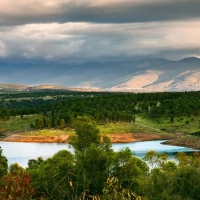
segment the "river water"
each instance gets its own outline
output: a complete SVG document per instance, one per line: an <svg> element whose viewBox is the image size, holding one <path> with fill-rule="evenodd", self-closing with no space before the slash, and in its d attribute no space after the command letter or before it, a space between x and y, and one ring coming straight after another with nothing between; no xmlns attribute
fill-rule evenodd
<svg viewBox="0 0 200 200"><path fill-rule="evenodd" d="M4 142L0 141L0 146L3 150L3 155L7 157L8 161L8 165L16 162L18 163L23 167L27 167L28 160L31 159L35 159L39 157L47 158L53 155L57 152L64 149L70 150L68 144L50 143L31 143L9 142ZM134 155L141 158L144 157L145 153L151 150L152 150L156 151L160 153L163 152L169 155L173 159L176 153L181 152L190 152L199 151L194 149L190 148L174 146L160 144L165 141L167 140L159 140L157 141L136 142L132 143L125 143L113 144L112 146L114 150L114 151L118 151L123 148L128 147L130 148Z"/></svg>

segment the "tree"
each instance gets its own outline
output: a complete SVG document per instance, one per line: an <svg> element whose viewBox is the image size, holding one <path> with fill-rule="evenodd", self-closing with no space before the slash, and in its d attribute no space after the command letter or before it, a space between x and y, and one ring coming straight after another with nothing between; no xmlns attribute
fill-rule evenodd
<svg viewBox="0 0 200 200"><path fill-rule="evenodd" d="M120 185L124 188L128 188L133 190L138 193L142 193L143 189L143 184L142 180L145 180L145 174L147 173L148 169L147 164L140 159L139 159L133 156L131 151L129 148L125 148L114 154L114 161L112 166L112 170L111 177L117 177Z"/></svg>
<svg viewBox="0 0 200 200"><path fill-rule="evenodd" d="M135 122L136 120L136 118L134 114L132 117L132 122Z"/></svg>
<svg viewBox="0 0 200 200"><path fill-rule="evenodd" d="M170 116L170 123L174 123L174 115L172 113Z"/></svg>
<svg viewBox="0 0 200 200"><path fill-rule="evenodd" d="M69 139L69 143L76 149L74 150L80 150L80 151L87 148L92 144L99 145L100 143L100 135L99 130L97 126L95 121L90 118L86 116L82 116L84 117L77 117L77 119L75 123L75 135L70 137Z"/></svg>
<svg viewBox="0 0 200 200"><path fill-rule="evenodd" d="M47 128L51 128L51 119L50 118L46 118L46 126Z"/></svg>
<svg viewBox="0 0 200 200"><path fill-rule="evenodd" d="M24 171L24 170L18 163L14 163L10 165L9 168L9 172L14 175L18 175L17 174L21 175Z"/></svg>
<svg viewBox="0 0 200 200"><path fill-rule="evenodd" d="M7 158L6 157L2 155L2 150L0 146L0 178L7 173L8 167Z"/></svg>
<svg viewBox="0 0 200 200"><path fill-rule="evenodd" d="M39 119L38 124L39 128L43 128L44 127L44 123L43 119Z"/></svg>
<svg viewBox="0 0 200 200"><path fill-rule="evenodd" d="M113 162L113 154L114 152L110 149L104 148L104 146L98 146L98 147L93 144L88 147L89 148L82 150L84 151L77 151L75 157L77 162L76 163L76 167L77 181L81 183L82 183L79 187L79 192L85 191L89 191L89 195L99 194L101 193L104 187L104 183L105 183L110 174L111 167Z"/></svg>
<svg viewBox="0 0 200 200"><path fill-rule="evenodd" d="M76 185L74 180L76 176L74 172L74 155L70 153L70 152L66 150L62 150L57 153L51 158L49 158L46 160L39 158L36 160L31 159L28 163L27 173L28 173L32 180L32 186L37 189L37 194L34 196L37 198L44 196L48 197L48 199L70 199L68 196L73 196L74 194L72 190L73 189L72 185ZM75 199L76 198L71 198L71 199Z"/></svg>
<svg viewBox="0 0 200 200"><path fill-rule="evenodd" d="M66 126L65 121L66 120L62 119L60 121L60 126L62 130L65 126Z"/></svg>

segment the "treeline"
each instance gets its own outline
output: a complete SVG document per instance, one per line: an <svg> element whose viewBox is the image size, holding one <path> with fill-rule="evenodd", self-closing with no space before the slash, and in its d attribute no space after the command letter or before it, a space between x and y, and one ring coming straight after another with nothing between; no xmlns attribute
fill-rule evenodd
<svg viewBox="0 0 200 200"><path fill-rule="evenodd" d="M178 163L168 160L166 155L162 153L160 154L153 151L147 153L143 160L134 157L128 148L115 152L112 149L108 137L101 138L95 122L89 117L84 116L77 118L75 125L76 134L70 137L69 141L72 147L74 153L64 150L60 151L52 157L45 160L41 158L29 160L27 169L24 169L17 164L13 164L8 167L6 158L2 154L0 149L0 199L32 199L39 200L43 199L48 200L130 200L158 200L195 200L200 199L200 154L195 152L193 156L188 156L184 153L177 154Z"/></svg>
<svg viewBox="0 0 200 200"><path fill-rule="evenodd" d="M120 121L133 122L136 114L141 113L146 117L158 119L161 118L170 118L172 123L174 117L189 116L198 116L200 113L200 91L192 92L171 92L149 93L100 93L92 93L76 92L68 96L65 94L54 96L53 99L46 100L43 98L36 98L24 100L24 99L20 101L11 99L8 101L2 101L0 104L0 118L9 118L9 116L24 115L44 113L45 118L51 119L51 121L55 121L54 119L64 120L66 125L67 124L74 120L79 115L86 115L91 116L99 123Z"/></svg>
<svg viewBox="0 0 200 200"><path fill-rule="evenodd" d="M85 96L95 95L96 96L101 95L107 93L105 92L87 92L73 91L69 91L63 90L65 91L59 90L60 91L48 90L42 90L38 91L34 91L30 92L31 91L23 92L1 92L0 94L0 98L3 99L12 99L29 98L43 98L47 96L56 97L65 97L74 96L78 97L82 95Z"/></svg>
<svg viewBox="0 0 200 200"><path fill-rule="evenodd" d="M14 117L18 115L25 115L36 114L41 113L47 110L49 110L49 107L54 100L50 99L51 100L35 99L30 99L24 100L24 99L19 101L15 100L10 100L5 102L4 99L1 103L0 101L0 118L3 119L7 119L11 117L12 116Z"/></svg>
<svg viewBox="0 0 200 200"><path fill-rule="evenodd" d="M51 110L53 103L60 102L64 100L80 98L85 98L90 97L95 95L96 96L102 95L104 93L83 92L68 92L64 91L66 92L59 91L61 92L54 92L50 91L48 92L36 92L12 93L0 94L0 118L3 119L8 119L10 116L25 115L44 113Z"/></svg>
<svg viewBox="0 0 200 200"><path fill-rule="evenodd" d="M175 117L188 116L196 116L200 114L200 92L183 92L181 93L148 93L136 94L112 93L104 94L101 96L96 96L83 98L79 98L69 99L58 102L52 104L51 110L48 114L48 120L50 119L53 125L60 127L62 120L62 125L64 124L69 125L73 123L77 116L86 115L93 117L98 123L115 122L119 121L130 122L135 122L135 114L143 114L144 117L159 119L162 118L169 118L170 122L173 122ZM43 120L45 125L45 118L41 119Z"/></svg>

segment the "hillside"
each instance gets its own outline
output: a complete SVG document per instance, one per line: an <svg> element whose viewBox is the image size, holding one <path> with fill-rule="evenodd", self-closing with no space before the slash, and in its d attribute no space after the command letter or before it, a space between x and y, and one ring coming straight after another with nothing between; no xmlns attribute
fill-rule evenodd
<svg viewBox="0 0 200 200"><path fill-rule="evenodd" d="M18 84L0 84L0 90L3 91L26 91L26 92L45 90L43 91L49 90L53 90L57 91L55 90L70 91L87 91L85 92L90 91L99 91L98 89L92 88L72 88L64 86L48 85L41 85L33 86Z"/></svg>
<svg viewBox="0 0 200 200"><path fill-rule="evenodd" d="M11 60L1 59L0 62L0 87L15 90L35 90L42 89L75 90L75 88L80 88L77 90L85 90L87 89L92 90L125 91L172 91L198 90L200 87L200 59L193 57L187 58L177 61L171 61L164 59L149 59L129 61L119 62L89 63L71 64L60 61L48 61L40 60L36 61L30 60Z"/></svg>

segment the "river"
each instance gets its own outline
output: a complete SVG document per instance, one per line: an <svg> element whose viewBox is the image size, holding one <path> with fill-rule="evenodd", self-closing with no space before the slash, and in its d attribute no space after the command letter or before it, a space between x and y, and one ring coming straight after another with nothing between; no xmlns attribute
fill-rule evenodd
<svg viewBox="0 0 200 200"><path fill-rule="evenodd" d="M27 163L29 159L35 159L39 157L40 156L44 158L44 159L49 157L53 155L57 152L61 150L66 149L70 150L68 144L50 143L31 143L9 142L4 142L0 141L0 147L2 147L3 151L3 155L7 157L8 161L8 165L16 162L18 163L23 167L27 167ZM114 151L118 151L123 148L128 147L130 148L134 155L141 158L144 157L145 153L151 150L154 150L160 153L163 152L170 155L171 158L174 159L173 158L177 152L191 152L198 151L198 150L190 148L174 146L160 144L165 141L167 140L159 140L157 141L136 142L132 143L123 143L113 144L112 146L114 150Z"/></svg>

